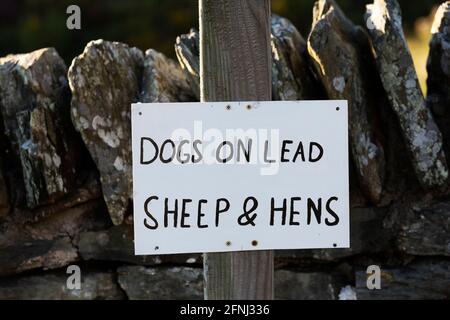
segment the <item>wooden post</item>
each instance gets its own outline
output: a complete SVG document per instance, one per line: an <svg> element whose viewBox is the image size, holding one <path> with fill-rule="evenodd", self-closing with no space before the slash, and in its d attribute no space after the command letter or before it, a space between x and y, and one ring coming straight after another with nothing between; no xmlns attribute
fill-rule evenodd
<svg viewBox="0 0 450 320"><path fill-rule="evenodd" d="M200 50L200 81L201 101L264 101L271 100L271 62L270 39L270 0L199 0ZM251 252L210 253L204 254L205 299L273 299L273 251L253 251Z"/></svg>

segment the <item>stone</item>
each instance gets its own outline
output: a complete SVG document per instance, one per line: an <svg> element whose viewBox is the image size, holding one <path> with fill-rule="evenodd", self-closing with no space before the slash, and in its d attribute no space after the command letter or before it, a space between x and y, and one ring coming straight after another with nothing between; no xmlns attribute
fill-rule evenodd
<svg viewBox="0 0 450 320"><path fill-rule="evenodd" d="M272 64L272 96L273 100L305 100L317 98L319 83L313 76L310 67L309 57L307 51L307 44L295 26L287 19L274 14L273 13L271 21L271 32Z"/></svg>
<svg viewBox="0 0 450 320"><path fill-rule="evenodd" d="M450 1L445 1L439 8L436 13L431 31L432 37L430 44L430 50L427 65L428 76L427 83L427 106L432 112L435 120L439 128L443 135L444 144L444 148L448 159L450 159L450 93L448 88L450 87Z"/></svg>
<svg viewBox="0 0 450 320"><path fill-rule="evenodd" d="M111 226L111 223L108 218L108 214L103 202L98 200L96 201L92 201L73 207L43 218L33 223L28 223L22 227L21 238L25 234L34 239L43 239L50 240L60 236L68 236L73 240L79 236L82 232L102 230Z"/></svg>
<svg viewBox="0 0 450 320"><path fill-rule="evenodd" d="M338 297L340 287L344 284L343 280L334 274L322 272L297 272L286 270L277 270L274 275L275 289L275 299L286 300L336 300Z"/></svg>
<svg viewBox="0 0 450 320"><path fill-rule="evenodd" d="M93 201L74 207L46 216L35 222L29 221L8 221L0 225L0 275L19 273L28 270L40 268L48 269L52 269L61 267L78 260L79 256L75 241L79 234L91 230L100 230L109 227L111 223L108 218L108 215L103 203L98 201Z"/></svg>
<svg viewBox="0 0 450 320"><path fill-rule="evenodd" d="M52 240L33 240L33 241L17 243L11 246L5 247L0 247L0 275L3 276L21 272L32 269L39 268L53 269L62 267L78 260L78 254L69 237L65 236Z"/></svg>
<svg viewBox="0 0 450 320"><path fill-rule="evenodd" d="M12 151L10 155L20 177L15 179L16 191L24 188L27 206L31 208L56 201L76 187L77 165L82 154L81 142L70 121L69 104L69 89L66 76L67 70L65 63L54 48L45 48L26 54L11 55L0 59L0 113L3 119L4 130Z"/></svg>
<svg viewBox="0 0 450 320"><path fill-rule="evenodd" d="M134 264L145 265L160 265L166 263L201 265L202 261L200 254L155 255L135 255L134 250L134 239L133 226L125 223L119 226L115 226L106 230L82 232L79 237L77 245L80 254L83 260L117 261Z"/></svg>
<svg viewBox="0 0 450 320"><path fill-rule="evenodd" d="M306 42L293 24L288 19L272 14L271 24L272 72L272 90L273 100L303 100L316 98L321 95L320 84L314 76L310 69ZM190 84L195 94L196 99L199 100L200 96L199 84L200 80L199 53L199 34L195 29L191 29L189 33L176 38L175 51L181 67L189 79Z"/></svg>
<svg viewBox="0 0 450 320"><path fill-rule="evenodd" d="M112 300L125 299L126 297L115 280L115 274L112 272L103 272L93 271L85 272L81 268L81 289L68 289L66 284L67 280L70 275L63 270L48 272L41 274L37 274L4 278L0 278L0 299L3 300Z"/></svg>
<svg viewBox="0 0 450 320"><path fill-rule="evenodd" d="M381 142L384 148L385 160L385 175L382 199L378 205L385 206L409 193L423 194L423 190L416 176L407 147L404 142L402 130L399 125L397 117L394 111L390 106L389 100L385 94L379 94L380 99L379 103L375 106L376 110L375 114L372 113L372 118L377 118L378 131L382 131L382 138ZM380 79L377 88L372 87L373 92L384 92ZM374 67L375 72L378 73L375 65Z"/></svg>
<svg viewBox="0 0 450 320"><path fill-rule="evenodd" d="M36 230L36 234L43 233L49 233L46 229L54 225L54 230L59 235L67 235L66 231L72 228L76 228L77 232L70 232L71 236L75 236L78 232L92 230L86 226L92 226L97 225L100 229L107 227L111 224L104 203L100 200L101 196L100 184L96 181L89 181L56 203L33 210L24 210L13 208L10 213L4 220L0 222L0 247L22 240L28 236L26 230Z"/></svg>
<svg viewBox="0 0 450 320"><path fill-rule="evenodd" d="M392 229L396 236L396 244L399 250L407 254L421 256L450 256L450 202L443 202L426 206L402 204L397 204L386 219L385 226Z"/></svg>
<svg viewBox="0 0 450 320"><path fill-rule="evenodd" d="M118 268L118 282L127 295L129 299L134 300L198 300L203 299L203 279L202 270L198 268L178 267L170 267L148 268L140 266L126 266Z"/></svg>
<svg viewBox="0 0 450 320"><path fill-rule="evenodd" d="M100 183L92 177L86 181L79 187L71 192L55 203L33 209L12 207L8 216L6 216L4 220L0 220L0 231L2 226L8 226L15 225L18 227L28 224L33 224L41 220L43 220L54 215L57 217L60 213L67 211L69 209L80 206L89 202L96 202L93 200L100 200L102 196ZM0 232L0 239L2 239L2 233Z"/></svg>
<svg viewBox="0 0 450 320"><path fill-rule="evenodd" d="M7 216L10 210L9 193L8 189L7 188L6 182L4 178L2 167L2 162L0 158L0 221L3 217Z"/></svg>
<svg viewBox="0 0 450 320"><path fill-rule="evenodd" d="M441 186L447 181L448 175L447 165L443 149L442 135L437 126L430 111L427 107L420 86L411 56L402 27L401 8L396 0L375 0L373 4L367 6L366 20L367 29L371 38L376 57L376 61L384 88L388 95L390 103L398 118L402 131L404 140L411 157L412 162L417 178L423 187L430 188Z"/></svg>
<svg viewBox="0 0 450 320"><path fill-rule="evenodd" d="M114 224L121 224L129 206L130 199L132 194L130 129L131 125L130 112L132 103L138 102L144 59L143 53L138 48L132 48L122 43L97 40L88 43L82 54L74 59L69 69L68 76L72 95L71 112L72 120L76 128L80 133L100 173L103 195L107 205L109 213Z"/></svg>
<svg viewBox="0 0 450 320"><path fill-rule="evenodd" d="M199 49L199 32L195 29L191 29L188 34L181 35L176 38L175 51L179 62L183 71L186 75L188 77L190 85L195 95L197 101L200 101L200 90L199 86L200 82L200 73L199 58L200 54Z"/></svg>
<svg viewBox="0 0 450 320"><path fill-rule="evenodd" d="M84 204L93 200L99 200L102 196L101 186L99 182L96 177L89 177L82 185L67 195L62 199L56 203L47 206L41 207L36 209L31 212L25 212L23 211L17 214L20 215L19 219L23 221L34 222L38 221L40 219L59 213L71 208Z"/></svg>
<svg viewBox="0 0 450 320"><path fill-rule="evenodd" d="M381 290L369 290L367 287L367 277L366 270L356 271L356 292L358 300L432 300L437 300L448 299L450 295L450 261L427 260L426 261L414 262L404 267L386 268L381 267Z"/></svg>
<svg viewBox="0 0 450 320"><path fill-rule="evenodd" d="M190 87L189 80L186 73L172 60L168 58L163 54L151 49L150 49L145 52L142 88L140 102L148 103L157 102L187 102L196 100L195 94Z"/></svg>
<svg viewBox="0 0 450 320"><path fill-rule="evenodd" d="M323 85L327 94L330 99L341 99L348 100L349 106L349 137L352 156L360 186L367 198L376 204L380 201L383 185L385 160L383 148L377 138L373 126L368 119L368 112L370 101L368 93L371 89L367 88L369 76L366 71L363 55L368 54L364 51L365 33L359 28L354 26L344 15L334 1L328 0L320 0L315 3L313 27L308 39L308 51L313 61L315 70Z"/></svg>

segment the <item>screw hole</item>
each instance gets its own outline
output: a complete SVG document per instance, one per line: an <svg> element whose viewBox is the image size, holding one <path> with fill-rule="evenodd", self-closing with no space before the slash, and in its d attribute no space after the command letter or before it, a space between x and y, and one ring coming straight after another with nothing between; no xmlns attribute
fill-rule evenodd
<svg viewBox="0 0 450 320"><path fill-rule="evenodd" d="M339 111L340 109L340 107L336 107L336 111Z"/></svg>
<svg viewBox="0 0 450 320"><path fill-rule="evenodd" d="M334 242L333 247L337 247L337 244L335 243Z"/></svg>
<svg viewBox="0 0 450 320"><path fill-rule="evenodd" d="M142 112L139 112L139 115L142 115Z"/></svg>
<svg viewBox="0 0 450 320"><path fill-rule="evenodd" d="M258 241L257 240L253 240L251 244L253 245L251 246L257 246L258 245Z"/></svg>
<svg viewBox="0 0 450 320"><path fill-rule="evenodd" d="M159 246L155 246L155 250L159 250Z"/></svg>
<svg viewBox="0 0 450 320"><path fill-rule="evenodd" d="M247 105L247 109L249 110L253 107L251 105Z"/></svg>
<svg viewBox="0 0 450 320"><path fill-rule="evenodd" d="M231 110L231 106L229 105L227 105L226 108L227 110Z"/></svg>
<svg viewBox="0 0 450 320"><path fill-rule="evenodd" d="M226 244L226 246L231 246L231 241L227 241Z"/></svg>

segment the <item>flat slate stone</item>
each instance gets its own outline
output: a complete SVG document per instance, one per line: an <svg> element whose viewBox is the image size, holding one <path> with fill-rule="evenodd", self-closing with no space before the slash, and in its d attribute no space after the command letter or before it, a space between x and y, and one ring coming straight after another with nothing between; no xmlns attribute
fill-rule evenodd
<svg viewBox="0 0 450 320"><path fill-rule="evenodd" d="M130 116L131 108L131 103L138 102L144 62L144 55L139 49L130 47L122 43L97 40L88 43L82 54L73 60L68 73L69 82L72 93L72 104L71 111L73 123L81 135L99 171L104 196L113 224L120 224L123 220L129 206L129 202L132 195L131 160L131 120Z"/></svg>
<svg viewBox="0 0 450 320"><path fill-rule="evenodd" d="M367 285L367 275L365 270L356 271L356 292L358 300L398 300L402 299L409 300L437 300L448 299L450 296L450 261L428 260L415 262L403 267L387 268L381 266L381 289L368 290Z"/></svg>
<svg viewBox="0 0 450 320"><path fill-rule="evenodd" d="M127 295L130 300L175 300L179 299L188 300L198 300L203 299L203 290L202 269L183 267L171 267L149 268L138 266L126 266L118 268L118 280L120 285Z"/></svg>
<svg viewBox="0 0 450 320"><path fill-rule="evenodd" d="M406 145L409 151L414 169L418 179L425 188L440 186L447 182L448 174L447 164L443 150L442 136L426 104L422 93L413 62L402 27L401 8L396 0L375 0L373 4L367 6L366 23L376 55L377 64L385 91L387 92L390 103L398 118Z"/></svg>
<svg viewBox="0 0 450 320"><path fill-rule="evenodd" d="M0 275L14 274L33 269L51 269L58 268L79 260L78 249L75 244L75 240L80 233L92 230L99 230L111 226L104 204L97 201L92 201L81 205L74 207L43 217L37 221L22 221L8 220L0 225Z"/></svg>
<svg viewBox="0 0 450 320"><path fill-rule="evenodd" d="M396 235L396 243L399 250L410 255L423 256L450 256L450 202L443 202L425 206L402 204L395 205L385 222L386 226L392 228L392 232Z"/></svg>
<svg viewBox="0 0 450 320"><path fill-rule="evenodd" d="M337 300L341 288L344 284L342 278L331 273L325 272L298 272L287 270L277 270L274 275L275 279L275 299L286 300Z"/></svg>
<svg viewBox="0 0 450 320"><path fill-rule="evenodd" d="M383 187L385 161L383 148L377 138L368 117L368 106L370 101L368 93L367 80L369 76L363 62L363 50L364 34L361 29L353 25L351 21L347 19L335 2L330 0L321 0L316 2L314 9L314 20L311 32L308 39L308 51L314 63L315 70L323 85L327 94L330 99L349 100L349 133L350 147L359 183L367 198L374 203L379 203Z"/></svg>
<svg viewBox="0 0 450 320"><path fill-rule="evenodd" d="M81 257L85 260L116 261L142 265L158 265L171 263L174 264L184 264L201 265L202 261L200 254L187 254L165 255L135 255L134 250L134 237L133 226L125 223L119 226L115 226L106 230L83 232L79 234L79 240L77 244Z"/></svg>
<svg viewBox="0 0 450 320"><path fill-rule="evenodd" d="M54 271L43 274L9 277L11 278L0 278L0 299L3 300L112 300L125 299L126 297L117 283L113 272L101 272L93 271L85 272L81 268L81 289L69 289L67 286L67 280L70 274L65 273L65 270L59 271Z"/></svg>
<svg viewBox="0 0 450 320"><path fill-rule="evenodd" d="M11 55L0 59L0 113L3 119L5 133L11 149L11 162L17 165L19 177L14 177L15 190L16 194L23 186L27 205L29 208L55 201L71 191L76 185L78 159L82 156L81 142L70 121L70 104L66 65L54 48L45 48L25 54ZM17 203L22 206L21 201Z"/></svg>
<svg viewBox="0 0 450 320"><path fill-rule="evenodd" d="M172 60L168 58L163 54L149 48L145 53L144 61L143 80L140 102L150 103L155 102L184 102L195 101L195 94L191 88L187 74L183 72L179 65Z"/></svg>
<svg viewBox="0 0 450 320"><path fill-rule="evenodd" d="M430 50L427 65L428 78L427 81L427 104L432 112L440 130L443 134L445 151L448 159L450 159L450 68L450 1L445 1L439 8L436 13L431 31L432 37L430 44Z"/></svg>

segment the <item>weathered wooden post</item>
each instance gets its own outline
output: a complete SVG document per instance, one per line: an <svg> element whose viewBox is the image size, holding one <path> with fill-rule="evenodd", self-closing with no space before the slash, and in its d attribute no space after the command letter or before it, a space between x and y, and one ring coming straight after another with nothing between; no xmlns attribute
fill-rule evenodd
<svg viewBox="0 0 450 320"><path fill-rule="evenodd" d="M244 1L228 0L199 0L200 52L201 101L264 101L271 100L271 63L270 40L270 17L271 13L270 0L248 0ZM273 251L252 251L250 252L206 253L204 259L205 299L273 299Z"/></svg>

